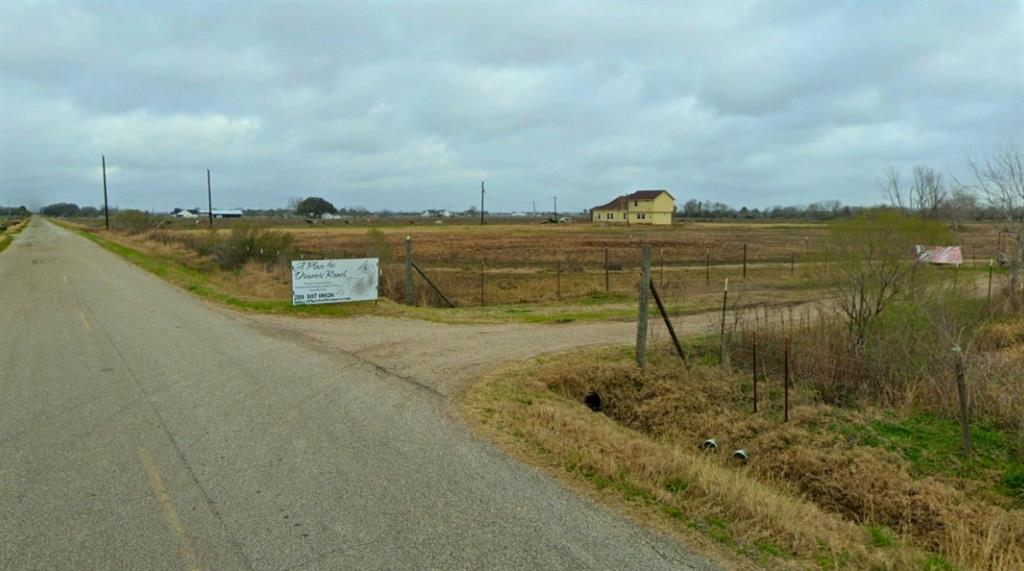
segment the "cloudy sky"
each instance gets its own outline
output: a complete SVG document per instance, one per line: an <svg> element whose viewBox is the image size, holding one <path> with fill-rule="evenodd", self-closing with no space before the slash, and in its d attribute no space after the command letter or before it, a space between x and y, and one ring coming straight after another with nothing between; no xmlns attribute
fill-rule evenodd
<svg viewBox="0 0 1024 571"><path fill-rule="evenodd" d="M279 207L295 196L320 195L337 204L381 209L465 208L478 201L479 181L487 180L489 210L548 209L557 194L560 210L580 210L636 188L669 188L678 199L710 199L751 207L835 199L855 205L882 200L876 182L886 165L928 164L944 172L958 173L968 153L981 153L1019 138L1024 130L1024 2L917 3L558 3L554 4L236 3L5 3L0 6L0 203L38 205L60 201L101 203L100 154L106 154L112 205L162 210L205 202L205 168L212 169L215 207Z"/></svg>

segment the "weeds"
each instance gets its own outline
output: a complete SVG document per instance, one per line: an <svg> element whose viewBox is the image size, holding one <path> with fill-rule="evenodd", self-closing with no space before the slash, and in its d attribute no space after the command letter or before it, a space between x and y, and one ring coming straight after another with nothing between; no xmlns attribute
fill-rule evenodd
<svg viewBox="0 0 1024 571"><path fill-rule="evenodd" d="M167 244L184 246L202 256L210 257L220 269L236 270L253 261L267 265L279 264L289 259L293 253L294 235L277 230L240 225L226 232L210 231L200 234L193 233L181 234L155 230L147 235L147 239Z"/></svg>
<svg viewBox="0 0 1024 571"><path fill-rule="evenodd" d="M989 425L977 431L978 457L965 461L958 455L956 422L923 412L885 413L869 405L854 409L823 404L813 389L803 383L791 391L791 421L783 425L771 390L765 390L760 414L750 414L750 388L746 377L715 367L686 368L657 351L645 371L634 368L629 350L609 349L575 354L520 370L514 376L483 385L470 398L484 423L520 442L536 443L527 450L544 450L542 464L561 463L595 487L623 498L638 498L635 487L654 497L652 509L687 528L698 530L720 544L757 560L775 560L783 555L840 568L942 568L950 561L966 568L1015 569L1024 563L1024 516L999 489L1004 478L1016 483L1020 458L1010 444L1016 437L1004 428ZM743 447L751 453L751 463L741 467L732 463L728 451ZM581 402L592 390L602 397L602 413L593 413ZM725 453L699 453L697 443L714 436ZM770 540L770 549L755 547Z"/></svg>

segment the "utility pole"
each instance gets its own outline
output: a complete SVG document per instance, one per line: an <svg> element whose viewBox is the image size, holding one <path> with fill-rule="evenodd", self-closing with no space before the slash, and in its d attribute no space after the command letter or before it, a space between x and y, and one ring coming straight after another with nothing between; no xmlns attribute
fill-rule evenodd
<svg viewBox="0 0 1024 571"><path fill-rule="evenodd" d="M210 178L210 171L211 170L207 169L207 175L208 197L208 210L209 224L212 229L213 226L212 198L212 194Z"/></svg>
<svg viewBox="0 0 1024 571"><path fill-rule="evenodd" d="M481 196L480 219L480 224L484 226L484 198L485 192L484 181L481 181Z"/></svg>
<svg viewBox="0 0 1024 571"><path fill-rule="evenodd" d="M533 206L533 217L536 218L536 202L535 200L532 202Z"/></svg>
<svg viewBox="0 0 1024 571"><path fill-rule="evenodd" d="M558 219L557 198L557 196L554 197L554 217L557 223Z"/></svg>
<svg viewBox="0 0 1024 571"><path fill-rule="evenodd" d="M105 164L105 156L101 154L103 184L104 202L105 228L108 232L110 228L108 198Z"/></svg>

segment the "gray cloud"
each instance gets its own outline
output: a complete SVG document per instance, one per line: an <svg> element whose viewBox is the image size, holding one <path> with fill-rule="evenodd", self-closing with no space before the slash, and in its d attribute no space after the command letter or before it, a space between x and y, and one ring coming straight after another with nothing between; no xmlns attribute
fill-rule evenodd
<svg viewBox="0 0 1024 571"><path fill-rule="evenodd" d="M475 202L479 180L486 178L495 210L529 209L533 201L546 208L556 193L563 209L580 210L636 187L666 187L683 200L694 197L754 206L836 199L855 204L880 200L875 181L885 166L921 163L956 173L968 152L982 152L1024 133L1024 3L994 2L953 4L882 3L572 4L70 4L4 3L0 9L0 202L34 205L65 200L94 205L99 197L99 154L107 154L112 201L123 207L166 209L197 204L204 198L205 168L212 168L218 205L254 207L282 206L292 196L322 195L338 204L397 209L463 208Z"/></svg>

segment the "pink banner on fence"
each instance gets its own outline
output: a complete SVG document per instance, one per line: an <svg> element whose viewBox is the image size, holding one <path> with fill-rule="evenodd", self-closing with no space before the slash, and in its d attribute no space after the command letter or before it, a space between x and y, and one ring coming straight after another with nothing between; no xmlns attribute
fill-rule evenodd
<svg viewBox="0 0 1024 571"><path fill-rule="evenodd" d="M961 247L957 246L945 247L931 247L917 246L918 260L922 262L934 264L944 264L959 265L963 263Z"/></svg>

